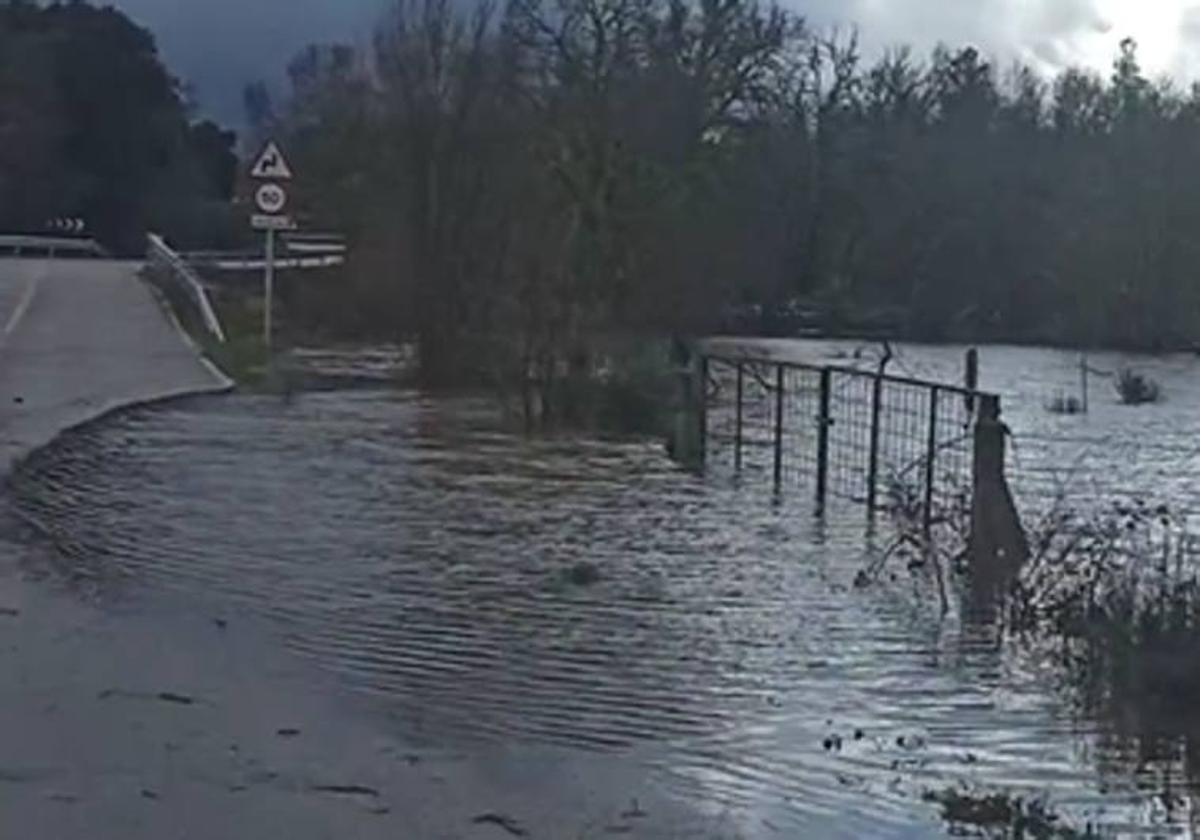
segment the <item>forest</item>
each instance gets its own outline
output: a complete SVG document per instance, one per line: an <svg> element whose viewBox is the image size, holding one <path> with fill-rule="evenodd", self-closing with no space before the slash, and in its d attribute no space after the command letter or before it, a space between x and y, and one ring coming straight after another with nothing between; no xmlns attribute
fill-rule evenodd
<svg viewBox="0 0 1200 840"><path fill-rule="evenodd" d="M236 136L210 121L192 120L183 85L169 74L159 57L152 35L117 11L76 2L43 6L28 0L8 0L0 6L0 228L7 232L43 233L52 219L81 218L92 236L116 254L140 254L146 229L155 228L183 244L224 241L233 235L231 203L237 169Z"/></svg>
<svg viewBox="0 0 1200 840"><path fill-rule="evenodd" d="M252 132L282 134L305 177L299 187L312 222L347 232L357 257L336 305L322 307L321 318L343 330L417 336L427 379L445 382L537 372L542 380L585 365L613 335L695 335L722 329L785 334L806 318L829 330L879 330L916 340L997 340L1157 349L1193 346L1200 337L1197 224L1200 212L1200 91L1145 76L1133 41L1124 41L1107 77L1073 68L1051 79L1026 66L999 66L972 47L942 47L925 57L903 48L864 57L854 32L816 32L789 10L748 0L523 0L469 7L441 0L397 0L367 47L311 46L290 64L290 90L276 105L261 84L245 91Z"/></svg>

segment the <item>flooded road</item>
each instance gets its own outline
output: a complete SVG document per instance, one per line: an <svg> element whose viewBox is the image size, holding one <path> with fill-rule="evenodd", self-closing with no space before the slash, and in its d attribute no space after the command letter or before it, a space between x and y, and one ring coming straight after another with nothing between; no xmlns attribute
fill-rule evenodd
<svg viewBox="0 0 1200 840"><path fill-rule="evenodd" d="M485 403L431 399L380 390L305 394L292 399L238 395L128 413L69 436L28 465L20 480L20 507L51 527L70 566L87 567L111 599L169 591L173 597L193 595L264 616L295 650L388 705L413 741L443 744L531 742L618 755L652 770L679 796L752 817L753 836L926 836L939 823L920 793L963 783L1043 793L1074 820L1144 833L1186 830L1187 815L1160 796L1165 768L1140 764L1136 746L1111 736L1112 726L1078 713L1050 669L1031 656L998 652L992 638L939 619L931 592L914 592L906 577L883 589L853 589L866 552L861 511L844 511L817 523L803 504L776 504L761 490L687 474L668 461L659 445L570 438L531 440L504 430Z"/></svg>

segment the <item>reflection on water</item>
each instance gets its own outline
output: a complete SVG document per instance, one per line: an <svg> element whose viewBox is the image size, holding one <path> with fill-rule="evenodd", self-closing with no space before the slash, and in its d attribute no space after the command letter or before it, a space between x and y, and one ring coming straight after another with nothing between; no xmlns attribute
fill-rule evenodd
<svg viewBox="0 0 1200 840"><path fill-rule="evenodd" d="M998 653L993 639L938 621L936 605L902 581L882 590L858 591L851 586L864 552L862 511L843 511L818 527L803 505L776 504L755 489L681 473L655 445L565 439L529 440L500 429L483 405L377 392L302 395L289 403L252 395L199 401L125 415L73 436L32 463L21 478L22 506L48 523L114 586L165 587L218 597L275 618L293 647L393 705L411 737L437 740L526 739L622 753L656 767L681 794L750 809L787 836L806 827L836 824L845 836L871 836L932 818L918 792L963 781L1049 792L1072 816L1116 827L1170 822L1155 795L1162 780L1108 724L1078 720L1036 658ZM598 581L570 573L583 561L595 565ZM1096 767L1122 769L1101 780Z"/></svg>

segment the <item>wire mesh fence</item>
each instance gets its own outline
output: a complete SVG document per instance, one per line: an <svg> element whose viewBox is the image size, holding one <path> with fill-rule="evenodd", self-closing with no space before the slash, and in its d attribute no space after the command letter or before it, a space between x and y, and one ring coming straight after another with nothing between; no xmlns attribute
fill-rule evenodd
<svg viewBox="0 0 1200 840"><path fill-rule="evenodd" d="M971 484L973 427L978 404L989 396L947 384L895 377L851 369L752 359L706 357L707 383L705 454L707 468L761 478L773 483L779 492L808 491L820 510L833 499L863 505L872 511L886 504L893 493L919 494L927 519L938 506L952 502Z"/></svg>

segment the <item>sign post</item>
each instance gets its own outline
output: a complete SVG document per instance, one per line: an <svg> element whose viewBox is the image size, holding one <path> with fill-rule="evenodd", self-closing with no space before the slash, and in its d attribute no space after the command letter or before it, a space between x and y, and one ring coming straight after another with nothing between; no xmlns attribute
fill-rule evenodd
<svg viewBox="0 0 1200 840"><path fill-rule="evenodd" d="M270 140L257 158L250 172L251 177L262 182L255 192L255 202L258 212L251 217L252 227L265 232L265 258L263 336L264 345L270 353L273 341L273 311L276 232L280 230L292 230L296 224L284 213L288 199L287 192L282 183L292 180L292 171L277 143Z"/></svg>
<svg viewBox="0 0 1200 840"><path fill-rule="evenodd" d="M269 352L272 346L273 328L272 318L274 289L274 277L275 229L267 229L266 234L266 252L264 290L264 313L263 336L264 345Z"/></svg>

